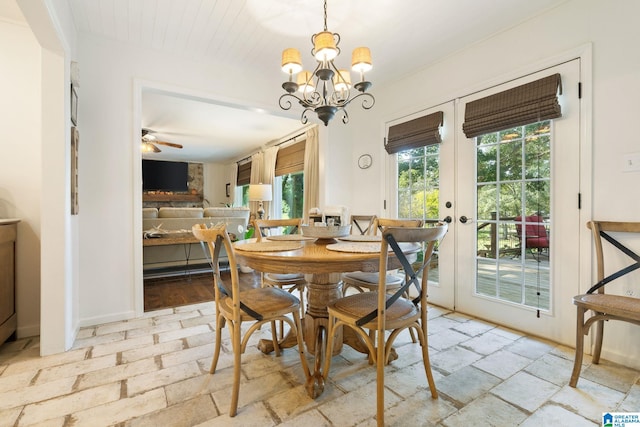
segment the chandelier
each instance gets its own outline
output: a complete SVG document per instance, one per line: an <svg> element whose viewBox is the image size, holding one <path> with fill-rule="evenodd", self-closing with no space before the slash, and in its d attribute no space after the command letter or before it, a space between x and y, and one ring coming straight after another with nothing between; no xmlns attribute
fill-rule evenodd
<svg viewBox="0 0 640 427"><path fill-rule="evenodd" d="M355 91L352 91L351 78L349 70L336 68L334 60L340 53L339 43L340 39L340 34L327 31L327 1L324 0L324 31L314 34L311 38L313 47L310 52L318 62L314 72L302 71L302 62L300 52L295 48L286 48L282 54L282 70L289 75L289 79L281 85L286 92L279 98L280 107L284 110L289 110L292 106L292 98L300 104L304 109L301 115L301 124L307 124L310 112L315 112L317 116L326 126L336 113L342 114L342 121L346 124L349 119L348 114L345 108L353 101L362 97L362 106L366 111L374 106L375 98L367 90L372 86L371 82L365 80L364 73L372 69L372 64L370 50L366 47L359 47L354 50L352 56L352 70L359 74L360 81L354 84ZM297 79L293 81L296 73Z"/></svg>

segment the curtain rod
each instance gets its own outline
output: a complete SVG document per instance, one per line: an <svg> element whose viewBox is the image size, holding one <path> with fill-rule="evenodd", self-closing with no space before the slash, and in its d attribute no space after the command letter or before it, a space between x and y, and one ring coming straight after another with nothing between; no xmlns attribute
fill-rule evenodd
<svg viewBox="0 0 640 427"><path fill-rule="evenodd" d="M295 139L306 134L306 132L303 132L299 134L285 140L278 143L271 145L274 146L279 146Z"/></svg>
<svg viewBox="0 0 640 427"><path fill-rule="evenodd" d="M297 138L306 134L306 131L296 135L285 140L272 145L270 146L279 146L286 143L296 139ZM237 161L236 163L239 164L248 160L253 156L253 154L248 156Z"/></svg>

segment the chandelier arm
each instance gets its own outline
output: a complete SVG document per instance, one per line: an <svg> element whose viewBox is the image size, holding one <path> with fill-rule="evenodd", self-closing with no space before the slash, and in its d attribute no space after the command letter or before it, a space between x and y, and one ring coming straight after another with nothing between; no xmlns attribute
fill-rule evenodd
<svg viewBox="0 0 640 427"><path fill-rule="evenodd" d="M375 99L373 95L365 92L366 93L360 93L347 100L347 102L341 107L345 107L353 101L361 97L365 97L362 100L362 108L366 110L368 110L372 108L375 104Z"/></svg>
<svg viewBox="0 0 640 427"><path fill-rule="evenodd" d="M279 99L279 104L280 108L284 110L288 110L292 108L293 104L289 97L293 98L301 105L306 108L313 108L313 105L308 103L303 99L295 95L288 93L284 93Z"/></svg>
<svg viewBox="0 0 640 427"><path fill-rule="evenodd" d="M342 120L343 124L347 124L349 121L349 116L347 110L343 108L341 108L340 111L342 114Z"/></svg>

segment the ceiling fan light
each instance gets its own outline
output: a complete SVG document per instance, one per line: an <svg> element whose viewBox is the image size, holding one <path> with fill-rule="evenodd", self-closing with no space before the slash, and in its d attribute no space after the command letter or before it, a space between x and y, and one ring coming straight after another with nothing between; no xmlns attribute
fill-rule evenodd
<svg viewBox="0 0 640 427"><path fill-rule="evenodd" d="M282 53L282 69L284 73L291 74L296 74L302 70L302 65L301 54L297 49L293 48L286 48Z"/></svg>
<svg viewBox="0 0 640 427"><path fill-rule="evenodd" d="M372 68L372 62L370 50L368 47L359 47L353 50L352 57L352 69L359 73L369 72Z"/></svg>
<svg viewBox="0 0 640 427"><path fill-rule="evenodd" d="M334 86L336 91L349 91L351 87L351 83L350 72L345 69L341 69L334 75L333 80Z"/></svg>
<svg viewBox="0 0 640 427"><path fill-rule="evenodd" d="M314 77L312 73L308 71L303 71L298 74L297 78L298 90L303 93L308 93L313 91L315 87L312 77Z"/></svg>
<svg viewBox="0 0 640 427"><path fill-rule="evenodd" d="M323 61L325 60L330 61L337 57L338 53L338 49L336 45L336 41L333 33L327 31L323 31L314 35L313 39L314 47L314 55L317 61Z"/></svg>

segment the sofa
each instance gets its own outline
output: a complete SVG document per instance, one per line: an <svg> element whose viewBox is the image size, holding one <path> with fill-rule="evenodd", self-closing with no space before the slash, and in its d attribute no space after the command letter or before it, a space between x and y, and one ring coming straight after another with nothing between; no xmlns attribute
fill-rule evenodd
<svg viewBox="0 0 640 427"><path fill-rule="evenodd" d="M193 237L191 231L192 225L204 223L209 226L223 222L227 225L227 229L232 238L242 239L248 224L250 215L249 208L237 207L182 208L174 207L162 207L158 208L143 208L142 212L143 220L143 238L157 238L153 246L143 245L143 269L145 274L151 273L155 270L168 272L174 270L183 271L191 266L208 265L207 257L200 243L163 244L171 237ZM219 258L224 261L227 257L223 250Z"/></svg>

